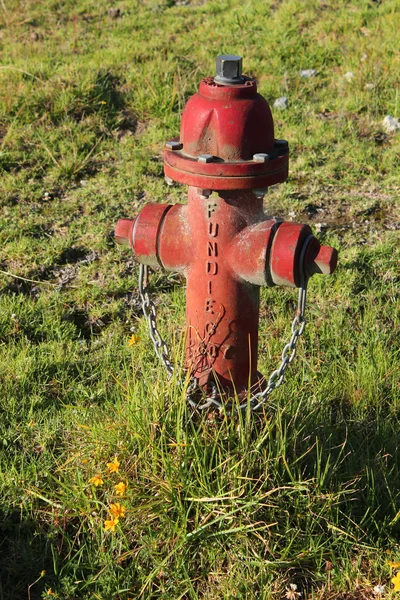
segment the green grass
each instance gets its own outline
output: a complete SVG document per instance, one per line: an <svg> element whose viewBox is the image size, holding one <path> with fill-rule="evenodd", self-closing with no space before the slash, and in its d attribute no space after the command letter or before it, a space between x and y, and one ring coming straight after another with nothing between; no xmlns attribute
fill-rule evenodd
<svg viewBox="0 0 400 600"><path fill-rule="evenodd" d="M160 0L116 4L121 16L113 19L104 0L7 2L0 2L0 499L0 600L99 599L228 600L284 598L290 584L296 584L304 599L371 600L375 584L386 585L385 597L395 597L388 560L400 561L399 344L399 134L385 134L381 124L386 113L399 117L399 47L400 11L396 0L240 2L236 0L192 0L184 4ZM245 72L257 78L261 92L272 105L276 96L289 96L289 110L273 111L277 137L290 140L290 179L267 194L265 212L300 222L321 223L318 238L340 249L340 266L333 278L314 277L309 286L308 325L284 385L271 398L262 415L192 417L176 381L168 381L152 351L137 292L137 267L129 251L115 247L112 234L117 218L135 215L147 201L185 202L185 187L168 188L163 181L162 150L164 141L178 134L181 110L203 76L213 74L215 55L224 52L243 54ZM274 369L290 330L297 295L289 289L262 290L260 369L266 373ZM151 291L157 302L161 329L180 362L184 317L184 282L176 275L159 272L152 275ZM118 501L128 509L113 532L104 530L109 504ZM118 456L120 473L110 473L105 464ZM299 78L299 69L318 69L314 79ZM124 497L115 496L114 484L128 482ZM97 473L105 482L97 488L88 482ZM141 338L129 348L132 330ZM355 73L351 83L342 78L348 70Z"/></svg>

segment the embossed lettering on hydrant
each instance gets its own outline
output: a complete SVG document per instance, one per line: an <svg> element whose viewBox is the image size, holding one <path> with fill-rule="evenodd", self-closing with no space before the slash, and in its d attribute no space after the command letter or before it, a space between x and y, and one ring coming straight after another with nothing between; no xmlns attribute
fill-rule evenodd
<svg viewBox="0 0 400 600"><path fill-rule="evenodd" d="M213 309L216 301L213 297L213 279L218 273L218 264L217 260L218 254L218 242L214 240L218 238L219 224L214 220L212 220L217 209L217 202L208 202L207 207L208 229L208 233L209 237L214 239L211 241L207 241L207 257L215 259L215 260L206 260L206 273L208 277L207 286L208 297L206 298L205 311L208 313L215 314Z"/></svg>

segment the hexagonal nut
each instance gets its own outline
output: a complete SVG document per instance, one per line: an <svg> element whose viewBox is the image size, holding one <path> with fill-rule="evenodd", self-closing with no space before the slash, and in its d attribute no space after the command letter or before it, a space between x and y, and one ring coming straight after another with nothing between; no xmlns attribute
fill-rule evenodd
<svg viewBox="0 0 400 600"><path fill-rule="evenodd" d="M264 163L268 162L270 158L269 154L265 153L257 153L253 155L253 160L256 162L260 163Z"/></svg>
<svg viewBox="0 0 400 600"><path fill-rule="evenodd" d="M168 150L177 151L182 149L183 148L183 144L178 141L174 140L170 141L167 141L165 144L166 149Z"/></svg>
<svg viewBox="0 0 400 600"><path fill-rule="evenodd" d="M214 156L210 154L200 154L198 157L198 162L203 163L210 163L214 161Z"/></svg>
<svg viewBox="0 0 400 600"><path fill-rule="evenodd" d="M240 83L243 81L242 74L242 57L235 55L219 55L216 60L216 75L214 79L218 83Z"/></svg>
<svg viewBox="0 0 400 600"><path fill-rule="evenodd" d="M198 188L197 191L198 194L201 199L208 199L212 192L212 190L208 189Z"/></svg>
<svg viewBox="0 0 400 600"><path fill-rule="evenodd" d="M287 140L275 139L274 144L275 148L278 153L287 153L289 149L289 145Z"/></svg>

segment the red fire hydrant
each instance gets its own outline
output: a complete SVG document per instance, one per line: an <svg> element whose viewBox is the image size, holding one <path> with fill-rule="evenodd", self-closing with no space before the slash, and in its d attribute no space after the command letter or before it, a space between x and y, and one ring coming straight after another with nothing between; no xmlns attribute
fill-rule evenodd
<svg viewBox="0 0 400 600"><path fill-rule="evenodd" d="M157 266L183 273L187 280L186 317L187 322L186 365L200 387L209 390L212 383L215 397L216 388L241 393L254 385L258 397L263 396L263 382L257 370L257 358L260 285L280 285L304 288L308 278L315 273L331 274L337 266L337 250L320 245L309 226L267 218L263 211L263 196L269 186L285 181L288 175L288 142L274 138L274 127L270 109L265 99L257 93L257 83L241 73L242 58L226 54L217 58L217 76L203 79L200 84L200 90L188 100L182 116L180 137L166 143L164 151L164 167L167 183L177 182L188 185L188 205L147 204L136 218L119 220L115 232L116 242L131 245L137 259L142 265ZM291 358L286 356L275 379L279 379ZM297 338L294 334L285 354L294 350ZM280 382L275 381L269 387L276 387Z"/></svg>

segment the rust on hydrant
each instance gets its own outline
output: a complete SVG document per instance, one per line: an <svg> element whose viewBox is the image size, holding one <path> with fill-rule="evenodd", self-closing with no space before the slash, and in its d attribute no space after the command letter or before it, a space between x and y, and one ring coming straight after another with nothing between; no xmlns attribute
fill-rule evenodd
<svg viewBox="0 0 400 600"><path fill-rule="evenodd" d="M288 175L289 147L287 141L275 139L273 119L267 101L258 93L256 81L241 75L241 57L228 55L217 57L217 76L202 79L199 91L190 98L183 112L179 137L166 143L164 151L164 167L166 178L188 186L188 203L184 205L147 204L135 219L120 219L115 230L115 241L131 246L139 263L184 273L187 281L186 306L187 339L186 366L202 386L207 386L211 378L220 388L240 393L258 381L257 360L260 286L278 285L299 287L302 279L317 273L330 274L337 268L337 250L319 244L309 226L267 218L263 211L263 197L269 186L285 181Z"/></svg>

